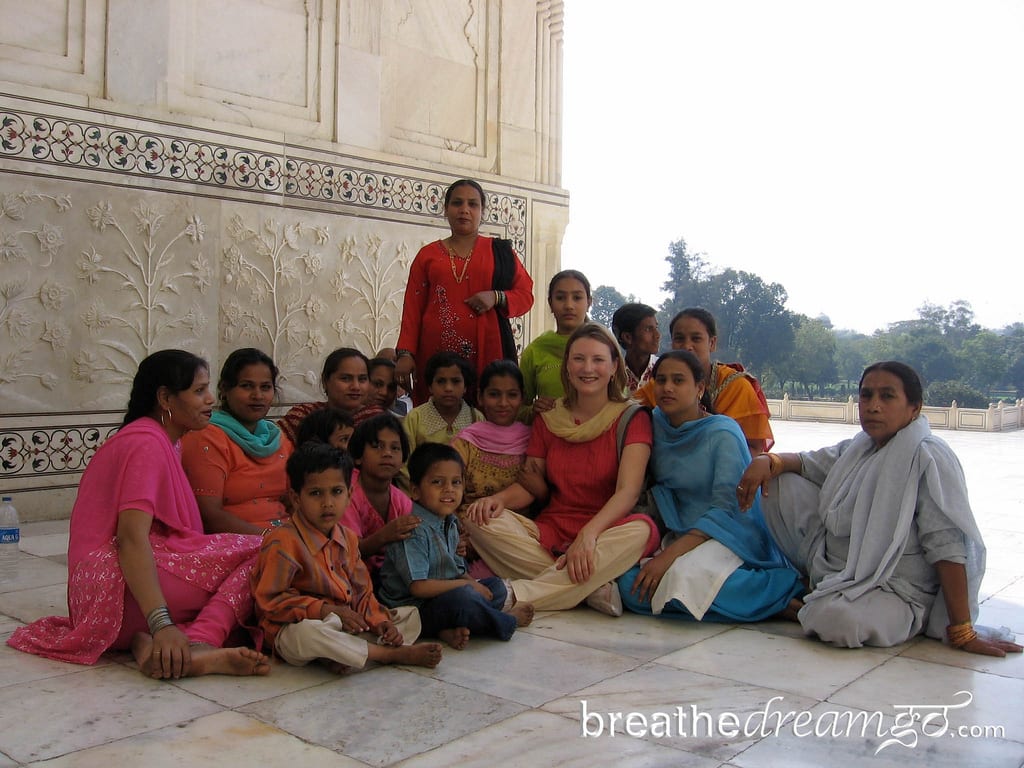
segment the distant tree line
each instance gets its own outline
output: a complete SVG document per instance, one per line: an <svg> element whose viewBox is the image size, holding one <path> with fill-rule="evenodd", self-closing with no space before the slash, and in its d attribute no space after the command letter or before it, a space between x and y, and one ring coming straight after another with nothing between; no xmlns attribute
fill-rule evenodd
<svg viewBox="0 0 1024 768"><path fill-rule="evenodd" d="M1024 398L1024 324L1016 323L999 330L982 329L975 321L971 304L960 299L945 307L927 303L918 308L918 318L894 323L869 335L834 328L827 315L813 318L786 309L788 294L780 283L767 283L756 274L729 268L715 269L702 254L690 253L683 238L669 245L669 277L662 286L669 296L658 309L664 348L669 348L668 322L682 308L697 306L710 310L718 321L718 360L740 362L757 375L770 397L780 397L787 392L794 397L844 400L854 393L863 368L872 361L896 358L916 368L925 380L927 405L947 406L954 400L962 407L986 407L991 400ZM614 309L626 302L638 300L606 285L595 289L592 318L609 326Z"/></svg>

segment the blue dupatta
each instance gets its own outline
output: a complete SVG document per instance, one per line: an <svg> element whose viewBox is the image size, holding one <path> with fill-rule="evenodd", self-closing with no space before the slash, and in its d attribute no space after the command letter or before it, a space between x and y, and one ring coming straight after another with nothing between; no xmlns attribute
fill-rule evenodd
<svg viewBox="0 0 1024 768"><path fill-rule="evenodd" d="M765 568L786 567L787 561L768 533L757 498L748 512L741 512L736 494L737 485L751 459L745 436L735 421L725 415L712 415L673 427L659 408L652 412L654 435L652 460L655 483L652 491L666 526L678 535L694 528L719 541L750 566Z"/></svg>

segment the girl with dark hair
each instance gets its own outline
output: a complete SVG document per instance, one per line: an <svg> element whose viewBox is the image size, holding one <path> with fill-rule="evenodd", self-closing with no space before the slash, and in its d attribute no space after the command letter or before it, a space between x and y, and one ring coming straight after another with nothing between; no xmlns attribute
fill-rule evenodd
<svg viewBox="0 0 1024 768"><path fill-rule="evenodd" d="M701 402L705 392L704 371L698 358L690 352L678 350L663 354L654 364L653 378L658 406L653 412L652 493L668 531L657 554L630 570L618 582L625 608L638 613L701 621L753 622L781 614L794 616L800 604L793 599L804 591L797 572L789 566L770 537L756 500L746 515L742 512L734 489L751 459L744 436L733 418L708 413Z"/></svg>
<svg viewBox="0 0 1024 768"><path fill-rule="evenodd" d="M492 495L506 488L516 481L525 459L525 453L530 431L527 426L516 420L523 401L523 374L513 361L497 360L486 366L481 376L479 387L479 400L484 419L462 429L450 443L461 456L465 465L465 485L461 514L474 500Z"/></svg>
<svg viewBox="0 0 1024 768"><path fill-rule="evenodd" d="M252 599L248 582L260 544L260 538L233 534L204 535L198 506L179 461L177 443L185 433L207 427L214 402L206 362L181 350L163 350L142 360L134 381L124 425L97 450L83 474L71 518L68 554L68 617L46 617L16 630L7 642L14 648L50 658L93 665L106 650L131 650L144 676L167 679L207 674L262 675L271 671L268 658L249 648L224 648L228 635L252 614Z"/></svg>
<svg viewBox="0 0 1024 768"><path fill-rule="evenodd" d="M797 615L805 633L842 647L895 646L923 632L968 652L997 656L1021 651L1021 647L973 624L978 616L978 589L985 570L985 548L969 504L964 474L958 459L946 443L932 434L922 410L922 387L918 375L906 364L890 361L867 367L858 386L861 433L832 447L799 453L767 454L755 457L738 483L737 496L742 508L750 509L760 488L765 519L774 539L793 564L807 575L809 590Z"/></svg>
<svg viewBox="0 0 1024 768"><path fill-rule="evenodd" d="M520 364L524 381L524 404L532 406L532 415L551 410L556 400L565 395L561 378L561 370L567 341L571 334L588 320L588 313L592 304L591 286L586 276L577 270L562 270L549 281L547 301L556 323L556 330L542 333L523 349Z"/></svg>
<svg viewBox="0 0 1024 768"><path fill-rule="evenodd" d="M382 413L365 421L358 426L349 444L349 450L356 467L352 474L350 504L341 517L341 524L352 530L359 539L360 553L376 583L387 543L407 539L419 523L419 519L412 515L412 500L394 484L410 454L410 446L401 422L394 414Z"/></svg>
<svg viewBox="0 0 1024 768"><path fill-rule="evenodd" d="M360 350L348 347L341 347L331 352L324 361L321 377L321 385L326 395L326 401L296 404L277 423L288 439L295 443L299 424L311 413L329 406L348 413L356 426L363 421L384 411L370 399L369 360Z"/></svg>
<svg viewBox="0 0 1024 768"><path fill-rule="evenodd" d="M486 204L484 193L478 182L464 178L454 182L445 193L445 213L451 232L448 237L425 245L417 254L410 269L397 348L396 372L399 384L412 393L414 404L419 406L428 399L428 386L422 374L424 363L437 351L450 351L466 359L477 374L493 359L517 359L509 318L523 316L533 305L533 281L508 241L482 236L479 231ZM418 370L421 376L411 383L413 372ZM472 390L469 399L476 402Z"/></svg>
<svg viewBox="0 0 1024 768"><path fill-rule="evenodd" d="M282 499L288 488L285 465L293 445L275 423L266 418L276 394L278 369L269 356L256 348L241 348L229 354L222 367L218 384L219 408L213 412L209 428L188 433L182 440L182 463L197 499L206 532L263 535L288 517Z"/></svg>
<svg viewBox="0 0 1024 768"><path fill-rule="evenodd" d="M475 383L475 372L467 360L451 352L442 351L434 354L427 362L424 376L430 395L429 401L415 408L402 421L412 451L422 443L431 442L447 444L465 428L483 418L482 414L466 401L466 393Z"/></svg>

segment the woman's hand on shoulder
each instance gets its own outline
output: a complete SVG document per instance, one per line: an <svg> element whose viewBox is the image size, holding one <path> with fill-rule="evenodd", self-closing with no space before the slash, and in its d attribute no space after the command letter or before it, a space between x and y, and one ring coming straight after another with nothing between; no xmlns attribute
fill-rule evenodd
<svg viewBox="0 0 1024 768"><path fill-rule="evenodd" d="M151 676L155 679L180 679L189 675L191 668L191 651L189 639L177 626L172 624L159 630L153 635Z"/></svg>
<svg viewBox="0 0 1024 768"><path fill-rule="evenodd" d="M767 454L761 454L753 458L739 481L736 491L738 501L741 510L746 511L750 509L756 497L757 489L761 490L763 495L767 495L767 485L771 478L771 462Z"/></svg>
<svg viewBox="0 0 1024 768"><path fill-rule="evenodd" d="M484 526L491 520L501 515L505 508L503 501L497 495L480 498L470 504L467 508L465 514L471 522L479 526Z"/></svg>

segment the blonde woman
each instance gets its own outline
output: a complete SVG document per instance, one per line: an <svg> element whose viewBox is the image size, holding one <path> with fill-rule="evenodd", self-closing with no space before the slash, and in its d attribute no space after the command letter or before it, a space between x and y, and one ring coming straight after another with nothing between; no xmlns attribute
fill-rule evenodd
<svg viewBox="0 0 1024 768"><path fill-rule="evenodd" d="M535 420L526 453L527 458L520 480L498 493L478 500L468 507L465 522L473 546L493 571L510 582L510 600L529 601L539 610L569 609L583 601L609 615L621 615L622 605L614 580L658 544L657 528L648 517L631 513L641 491L651 447L651 421L647 411L631 412L624 398L625 374L621 351L605 327L594 323L585 323L570 336L561 370L566 396ZM547 502L535 521L509 510L526 508L535 501ZM617 426L628 410L632 415L619 453Z"/></svg>

